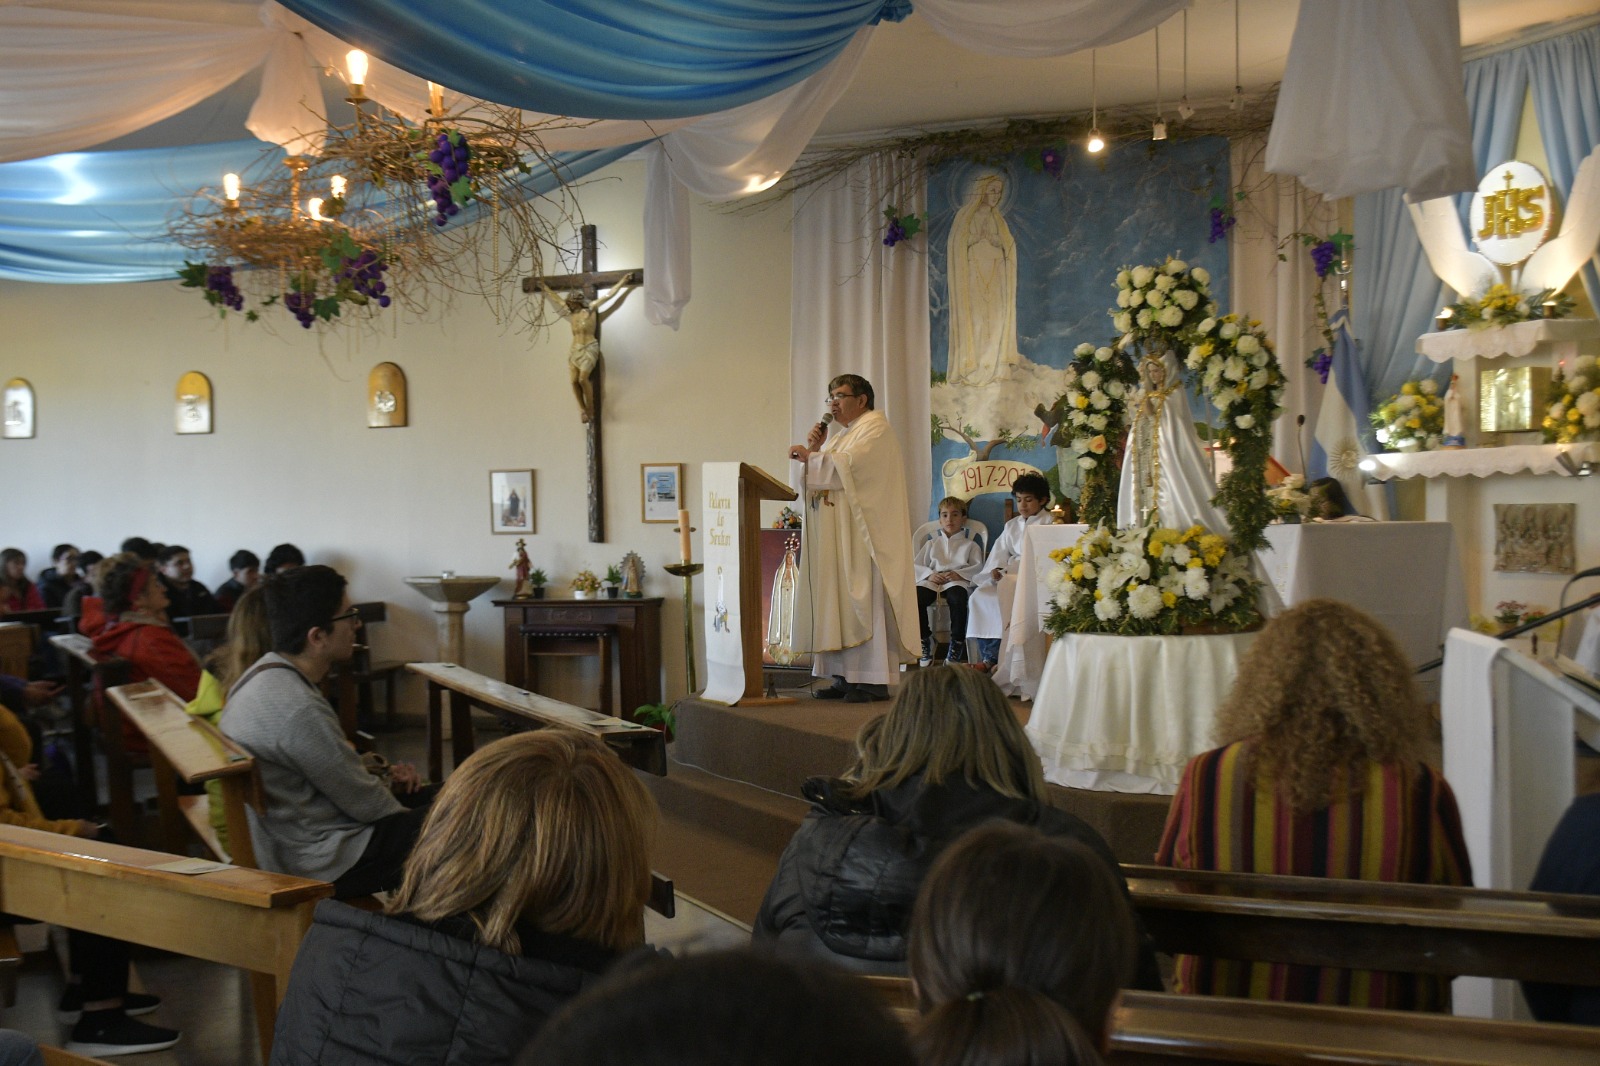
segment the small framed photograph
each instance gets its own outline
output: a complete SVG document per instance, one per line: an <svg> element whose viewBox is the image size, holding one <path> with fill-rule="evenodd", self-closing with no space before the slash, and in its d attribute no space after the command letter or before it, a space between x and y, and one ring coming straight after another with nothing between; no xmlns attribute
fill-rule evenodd
<svg viewBox="0 0 1600 1066"><path fill-rule="evenodd" d="M530 534L535 532L534 475L533 470L496 470L490 472L491 484L491 533L496 534Z"/></svg>
<svg viewBox="0 0 1600 1066"><path fill-rule="evenodd" d="M680 463L641 464L641 497L642 521L648 523L654 522L668 523L677 521L683 485L684 464Z"/></svg>

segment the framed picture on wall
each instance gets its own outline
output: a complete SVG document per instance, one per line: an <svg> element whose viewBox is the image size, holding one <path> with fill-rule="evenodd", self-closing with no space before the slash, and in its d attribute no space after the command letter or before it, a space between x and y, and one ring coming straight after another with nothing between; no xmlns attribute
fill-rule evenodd
<svg viewBox="0 0 1600 1066"><path fill-rule="evenodd" d="M491 533L496 534L532 534L535 530L534 470L491 470Z"/></svg>
<svg viewBox="0 0 1600 1066"><path fill-rule="evenodd" d="M684 464L680 463L641 464L641 495L642 521L666 523L677 521L683 482Z"/></svg>

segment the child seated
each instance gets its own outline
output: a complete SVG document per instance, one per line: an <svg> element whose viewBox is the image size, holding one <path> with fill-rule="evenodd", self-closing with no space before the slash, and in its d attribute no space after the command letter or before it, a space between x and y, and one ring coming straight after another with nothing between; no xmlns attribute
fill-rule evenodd
<svg viewBox="0 0 1600 1066"><path fill-rule="evenodd" d="M946 656L949 661L964 661L968 595L972 587L972 579L983 565L983 554L976 536L966 527L967 507L965 502L952 496L939 501L939 529L917 549L914 565L922 642L921 665L930 665L934 657L934 642L928 617L928 609L942 591L949 610L950 641Z"/></svg>
<svg viewBox="0 0 1600 1066"><path fill-rule="evenodd" d="M967 634L976 644L980 659L976 666L991 671L998 665L1001 643L1009 624L1017 579L1016 574L1028 525L1053 523L1053 517L1047 509L1050 493L1048 484L1042 475L1024 474L1013 481L1013 494L1018 514L1006 524L1002 533L996 540L982 569L976 579L976 591L971 595Z"/></svg>

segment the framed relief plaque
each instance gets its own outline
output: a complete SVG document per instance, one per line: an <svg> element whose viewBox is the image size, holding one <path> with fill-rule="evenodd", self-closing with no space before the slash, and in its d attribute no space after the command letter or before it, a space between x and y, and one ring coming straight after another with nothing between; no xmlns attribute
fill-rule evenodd
<svg viewBox="0 0 1600 1066"><path fill-rule="evenodd" d="M368 381L368 428L391 428L408 426L407 383L403 370L394 362L384 362L377 365L370 371Z"/></svg>
<svg viewBox="0 0 1600 1066"><path fill-rule="evenodd" d="M175 433L180 434L208 434L213 432L211 383L205 374L195 371L186 372L179 380L175 392Z"/></svg>
<svg viewBox="0 0 1600 1066"><path fill-rule="evenodd" d="M3 410L3 437L21 439L35 437L35 399L33 390L29 382L21 378L14 378L6 382L0 401L0 406Z"/></svg>

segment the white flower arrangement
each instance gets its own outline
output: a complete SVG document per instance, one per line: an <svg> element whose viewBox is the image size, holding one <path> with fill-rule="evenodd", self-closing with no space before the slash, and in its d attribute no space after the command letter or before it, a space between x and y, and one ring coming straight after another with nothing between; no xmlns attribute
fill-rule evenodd
<svg viewBox="0 0 1600 1066"><path fill-rule="evenodd" d="M1438 396L1438 384L1430 378L1404 382L1400 392L1378 407L1370 416L1376 428L1376 439L1389 451L1435 450L1440 446L1443 432L1443 406Z"/></svg>
<svg viewBox="0 0 1600 1066"><path fill-rule="evenodd" d="M1280 520L1289 521L1299 521L1310 515L1313 500L1304 489L1304 479L1301 475L1289 474L1279 484L1267 490L1267 494L1279 516Z"/></svg>
<svg viewBox="0 0 1600 1066"><path fill-rule="evenodd" d="M1114 326L1119 333L1126 335L1138 330L1166 334L1170 347L1180 348L1176 334L1195 329L1202 319L1215 314L1217 309L1208 291L1209 274L1200 268L1191 269L1184 260L1169 257L1161 266L1143 265L1124 268L1116 274L1118 310L1112 312ZM1123 346L1127 348L1130 338L1125 336Z"/></svg>
<svg viewBox="0 0 1600 1066"><path fill-rule="evenodd" d="M1548 444L1600 439L1600 366L1594 356L1584 355L1575 360L1569 376L1558 372L1551 382L1547 412L1543 420L1544 438Z"/></svg>
<svg viewBox="0 0 1600 1066"><path fill-rule="evenodd" d="M1073 547L1053 550L1045 584L1053 592L1045 627L1058 637L1072 632L1135 635L1175 634L1189 627L1216 632L1238 632L1261 624L1258 602L1259 582L1251 577L1248 555L1234 551L1226 539L1198 525L1182 530L1153 526L1111 530L1102 525L1085 532Z"/></svg>

